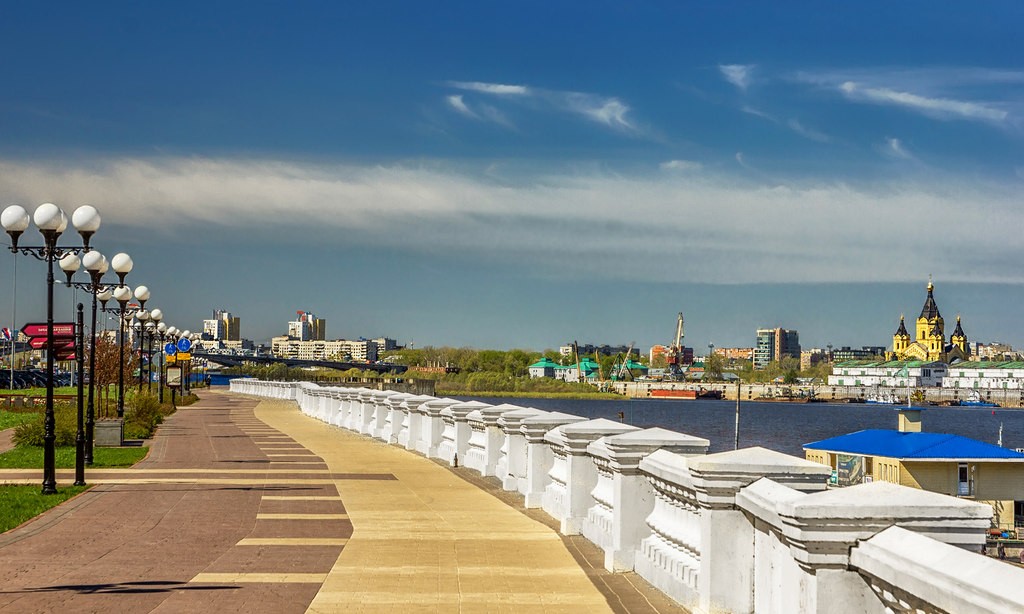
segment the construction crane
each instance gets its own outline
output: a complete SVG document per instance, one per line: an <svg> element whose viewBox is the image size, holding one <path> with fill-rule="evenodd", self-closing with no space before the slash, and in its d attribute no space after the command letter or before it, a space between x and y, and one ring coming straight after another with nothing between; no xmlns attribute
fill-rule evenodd
<svg viewBox="0 0 1024 614"><path fill-rule="evenodd" d="M632 375L627 366L631 359L632 350L636 341L632 341L619 368L619 372L617 374L618 381L625 381L626 377L632 379Z"/></svg>
<svg viewBox="0 0 1024 614"><path fill-rule="evenodd" d="M669 372L673 377L681 376L682 372L681 366L684 354L683 346L684 330L684 321L683 312L678 312L677 324L674 341L669 347L667 361Z"/></svg>

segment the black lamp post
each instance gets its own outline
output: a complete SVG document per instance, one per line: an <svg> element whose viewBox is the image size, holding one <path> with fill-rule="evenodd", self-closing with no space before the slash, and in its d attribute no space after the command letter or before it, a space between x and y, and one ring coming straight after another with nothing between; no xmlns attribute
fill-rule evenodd
<svg viewBox="0 0 1024 614"><path fill-rule="evenodd" d="M84 290L92 296L91 323L88 396L86 416L85 420L84 455L84 465L93 465L93 450L95 419L95 350L98 337L96 330L97 298L103 301L104 306L111 297L111 290L116 287L115 284L102 284L102 277L110 268L107 258L94 249L82 256L80 264L76 256L61 258L60 265L67 277L66 286ZM123 285L125 277L133 265L131 259L127 254L119 253L113 257L118 266L115 271L119 279L118 285ZM72 277L80 265L84 266L90 277L89 282L73 282Z"/></svg>
<svg viewBox="0 0 1024 614"><path fill-rule="evenodd" d="M113 309L106 309L104 300L103 311L111 311L118 314L119 328L119 353L117 418L124 418L124 361L125 327L126 319L144 308L145 302L149 299L150 291L144 286L139 286L135 291L134 295L139 301L139 305L129 303L133 295L131 288L124 285L119 285L113 290L112 297L118 303L118 307ZM113 263L116 271L118 266L117 256L114 257ZM130 263L130 258L125 254L124 256ZM132 269L129 264L128 269Z"/></svg>
<svg viewBox="0 0 1024 614"><path fill-rule="evenodd" d="M80 207L72 214L72 223L79 233L83 242L81 247L58 247L57 241L68 226L67 215L53 203L44 203L36 209L31 219L38 228L44 239L44 245L37 247L18 247L18 239L29 226L30 218L24 208L18 205L10 205L0 215L0 223L11 238L10 250L16 254L30 255L47 263L47 388L44 421L44 460L42 494L56 494L55 445L55 420L53 402L55 341L53 315L54 262L68 253L89 252L89 242L92 236L100 227L100 216L94 207L86 205Z"/></svg>
<svg viewBox="0 0 1024 614"><path fill-rule="evenodd" d="M164 400L164 387L165 377L164 373L165 359L165 342L173 333L172 331L177 330L173 327L168 327L165 322L159 321L156 328L156 334L160 342L158 347L160 359L158 385L158 390L159 402L162 404ZM160 310L153 310L155 312Z"/></svg>

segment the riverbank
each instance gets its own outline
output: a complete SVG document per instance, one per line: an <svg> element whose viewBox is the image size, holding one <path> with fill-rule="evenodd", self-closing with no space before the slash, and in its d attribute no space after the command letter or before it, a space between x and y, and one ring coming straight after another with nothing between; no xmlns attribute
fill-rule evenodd
<svg viewBox="0 0 1024 614"><path fill-rule="evenodd" d="M477 397L492 398L496 397L505 398L532 398L578 400L624 400L623 395L605 392L585 393L553 393L496 391L490 392L438 389L435 395L441 397Z"/></svg>

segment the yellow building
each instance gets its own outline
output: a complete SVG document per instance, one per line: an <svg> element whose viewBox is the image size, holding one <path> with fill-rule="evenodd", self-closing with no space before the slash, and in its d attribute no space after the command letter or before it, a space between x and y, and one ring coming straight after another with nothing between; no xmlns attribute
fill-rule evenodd
<svg viewBox="0 0 1024 614"><path fill-rule="evenodd" d="M831 467L834 471L833 483L840 487L870 481L884 481L990 504L993 509L993 525L1005 529L1024 525L1024 454L987 443L955 435L921 432L921 408L912 407L899 409L899 430L869 429L804 445L806 459Z"/></svg>
<svg viewBox="0 0 1024 614"><path fill-rule="evenodd" d="M970 355L967 337L962 328L959 315L957 318L955 330L946 343L944 322L933 296L934 285L930 280L927 286L927 296L923 307L915 325L915 333L912 337L907 330L903 316L901 314L899 326L893 337L893 350L889 356L890 360L940 361L948 363L956 359L968 360Z"/></svg>

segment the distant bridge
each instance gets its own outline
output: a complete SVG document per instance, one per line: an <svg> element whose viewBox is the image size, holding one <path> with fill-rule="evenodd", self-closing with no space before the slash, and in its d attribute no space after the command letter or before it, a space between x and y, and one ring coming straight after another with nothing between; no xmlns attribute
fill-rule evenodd
<svg viewBox="0 0 1024 614"><path fill-rule="evenodd" d="M192 357L205 359L210 362L229 367L257 364L275 364L280 363L290 367L318 367L335 369L343 371L355 368L361 370L374 371L378 373L392 373L399 374L405 372L408 367L404 365L391 365L368 363L345 362L321 360L306 360L265 356L244 356L193 352Z"/></svg>

